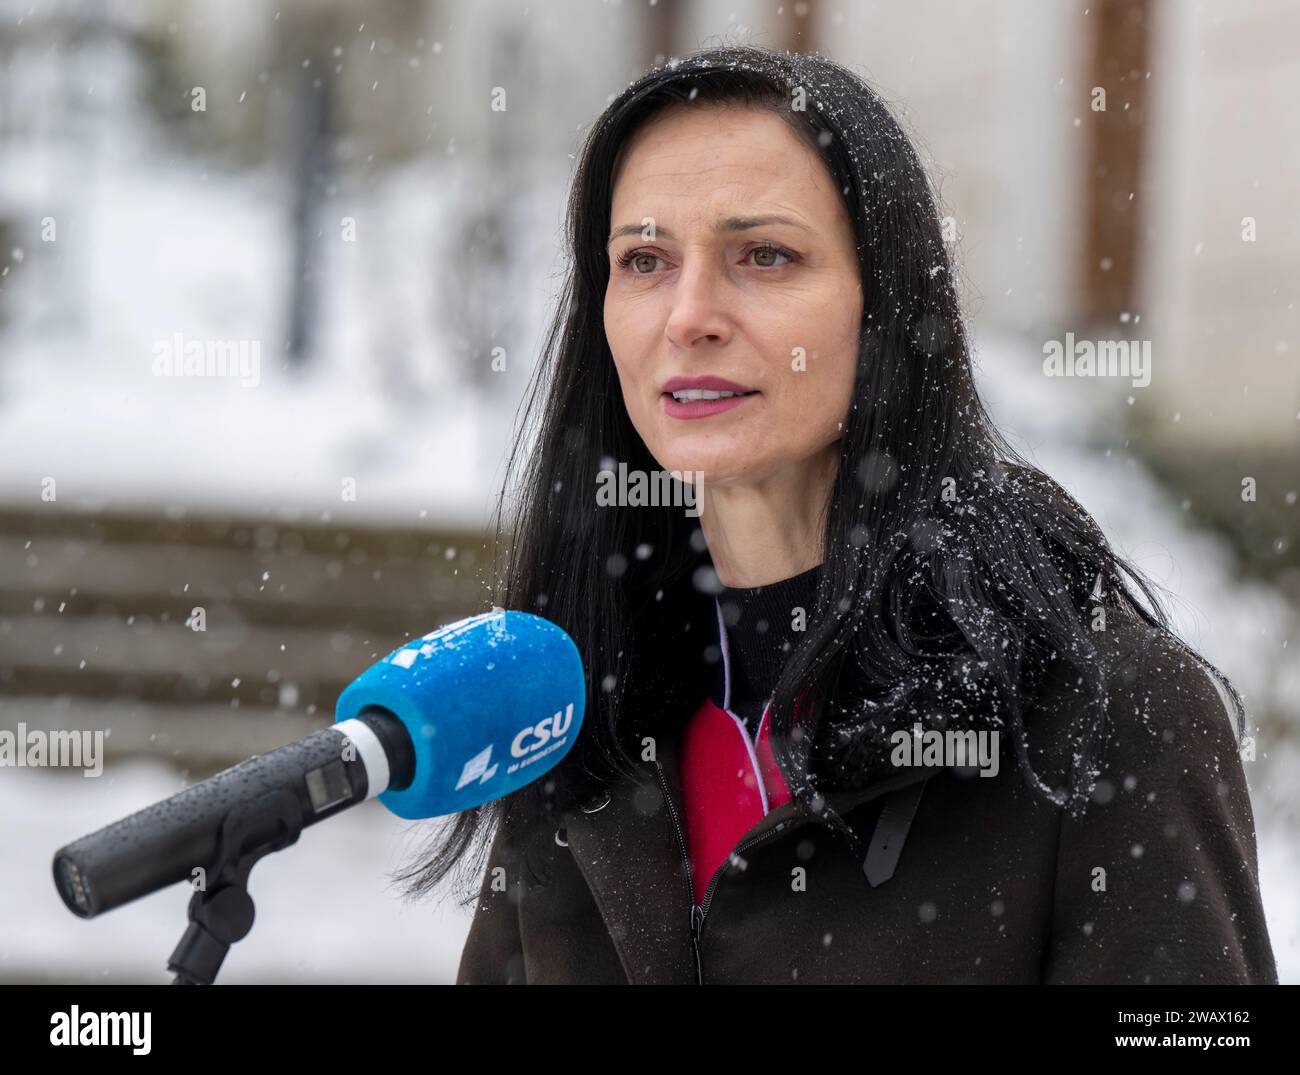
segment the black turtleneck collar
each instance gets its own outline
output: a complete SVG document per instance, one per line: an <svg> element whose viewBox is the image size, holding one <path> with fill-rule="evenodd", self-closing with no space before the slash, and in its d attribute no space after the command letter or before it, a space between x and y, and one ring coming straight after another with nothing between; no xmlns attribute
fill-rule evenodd
<svg viewBox="0 0 1300 1075"><path fill-rule="evenodd" d="M805 634L793 628L797 609L803 609L802 623L805 628L812 615L822 570L820 565L790 578L756 587L724 588L716 595L724 622L731 677L730 710L745 721L748 731L753 735L790 654ZM719 661L713 695L714 702L721 706L725 687L723 666Z"/></svg>

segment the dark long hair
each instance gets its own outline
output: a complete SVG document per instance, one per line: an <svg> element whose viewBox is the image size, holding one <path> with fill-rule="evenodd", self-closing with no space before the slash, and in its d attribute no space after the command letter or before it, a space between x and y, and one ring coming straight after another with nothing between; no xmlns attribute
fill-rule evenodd
<svg viewBox="0 0 1300 1075"><path fill-rule="evenodd" d="M777 686L771 713L774 753L793 795L825 813L821 789L860 786L871 779L883 743L881 714L906 713L906 723L1008 728L1024 778L1041 794L1071 811L1083 808L1095 784L1105 728L1105 669L1085 614L1103 608L1169 632L1167 613L1150 582L1112 551L1096 523L1062 488L1017 455L993 426L976 390L952 265L931 186L909 139L876 93L851 71L823 57L732 46L702 51L652 70L622 92L596 121L580 153L567 207L569 273L525 407L496 518L499 543L509 542L497 593L500 605L544 615L574 637L589 680L587 713L577 745L552 774L504 800L456 816L400 879L411 897L429 893L458 863L475 878L491 832L508 811L511 823L553 825L560 812L623 775L641 774L640 737L662 732L708 689L696 659L715 639L687 635L708 561L700 531L679 507L598 508L595 477L612 459L649 473L657 466L627 415L602 321L614 165L631 134L664 107L727 104L771 110L790 124L819 156L844 197L859 256L864 302L855 387L824 525L824 558L817 604ZM1049 660L1065 661L1087 698L1067 788L1050 788L1029 764L1023 716ZM1241 700L1224 680L1243 723Z"/></svg>

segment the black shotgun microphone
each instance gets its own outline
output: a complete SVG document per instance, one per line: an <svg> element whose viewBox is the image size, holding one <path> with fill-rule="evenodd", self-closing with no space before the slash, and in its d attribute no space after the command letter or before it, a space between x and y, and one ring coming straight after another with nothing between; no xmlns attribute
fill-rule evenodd
<svg viewBox="0 0 1300 1075"><path fill-rule="evenodd" d="M180 980L211 981L228 946L251 930L254 909L245 887L249 871L259 858L295 843L302 829L373 797L402 818L419 819L459 812L505 796L543 775L561 760L576 741L585 708L585 675L576 646L562 628L529 613L494 611L454 623L404 645L370 668L339 695L334 725L262 756L254 757L59 849L53 860L54 881L67 907L88 919L183 879L196 885L190 908L191 926L172 960Z"/></svg>

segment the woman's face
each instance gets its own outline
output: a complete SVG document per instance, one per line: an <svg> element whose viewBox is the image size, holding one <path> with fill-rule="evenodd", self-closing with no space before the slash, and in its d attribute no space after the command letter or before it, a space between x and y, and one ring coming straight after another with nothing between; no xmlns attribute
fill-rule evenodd
<svg viewBox="0 0 1300 1075"><path fill-rule="evenodd" d="M627 145L615 179L611 209L610 276L604 304L604 325L630 419L663 470L702 471L706 487L815 473L840 437L852 393L862 310L862 296L852 228L834 181L814 151L781 118L765 110L708 105L669 109L641 128Z"/></svg>

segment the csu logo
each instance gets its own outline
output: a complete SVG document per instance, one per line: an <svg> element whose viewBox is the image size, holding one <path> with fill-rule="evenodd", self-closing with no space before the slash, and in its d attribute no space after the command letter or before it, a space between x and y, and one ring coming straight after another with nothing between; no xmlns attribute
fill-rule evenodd
<svg viewBox="0 0 1300 1075"><path fill-rule="evenodd" d="M514 757L521 758L544 747L550 741L559 739L567 733L572 723L574 704L570 703L563 712L558 712L532 726L523 728L513 739L511 745L511 752Z"/></svg>
<svg viewBox="0 0 1300 1075"><path fill-rule="evenodd" d="M455 786L455 790L459 790L472 782L484 783L491 779L497 772L498 766L491 763L492 743L486 748L467 761L462 770L459 780Z"/></svg>
<svg viewBox="0 0 1300 1075"><path fill-rule="evenodd" d="M521 729L511 741L511 754L516 758L524 758L541 750L549 743L558 742L572 727L574 704L570 703L564 711L559 711L535 724ZM454 790L460 790L472 783L485 784L498 774L499 765L492 762L493 744L471 757L464 765ZM526 762L518 762L507 766L506 773L513 773Z"/></svg>

